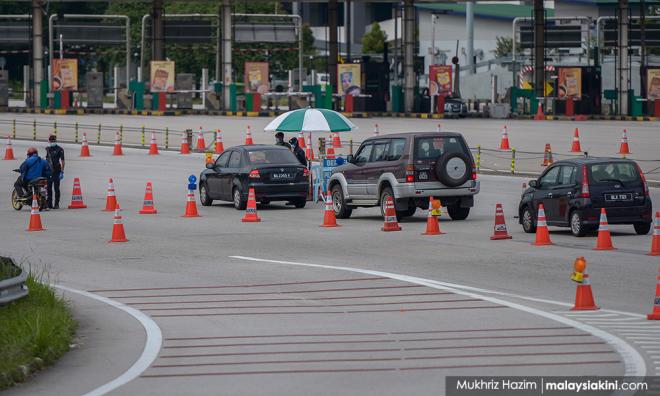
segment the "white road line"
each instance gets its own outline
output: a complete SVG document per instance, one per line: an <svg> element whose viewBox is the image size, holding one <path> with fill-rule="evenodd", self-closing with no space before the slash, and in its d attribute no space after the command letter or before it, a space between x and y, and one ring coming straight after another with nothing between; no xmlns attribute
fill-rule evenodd
<svg viewBox="0 0 660 396"><path fill-rule="evenodd" d="M461 285L445 282L435 281L423 278L385 272L348 267L326 265L285 261L264 259L242 256L228 256L234 259L257 262L291 265L306 267L329 269L374 275L439 289L449 291L471 297L483 299L492 303L502 305L559 322L589 333L596 337L600 338L609 344L617 351L624 361L624 376L637 376L642 377L646 375L646 367L645 360L636 349L618 337L598 328L549 312L504 300L474 293L467 292L468 287L460 288Z"/></svg>
<svg viewBox="0 0 660 396"><path fill-rule="evenodd" d="M84 296L96 300L114 307L127 313L137 320L143 327L146 333L146 340L144 348L140 356L131 367L120 376L105 384L87 393L82 396L100 396L110 392L131 381L137 377L148 368L154 362L158 355L162 344L162 333L158 325L150 318L140 311L118 302L105 297L88 292L71 288L61 285L52 285L59 289Z"/></svg>

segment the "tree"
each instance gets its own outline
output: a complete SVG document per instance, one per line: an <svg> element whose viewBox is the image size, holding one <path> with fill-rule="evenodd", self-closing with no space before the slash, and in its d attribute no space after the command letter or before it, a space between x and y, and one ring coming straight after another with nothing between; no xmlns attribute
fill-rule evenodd
<svg viewBox="0 0 660 396"><path fill-rule="evenodd" d="M496 36L496 49L491 51L496 58L506 57L512 55L513 45L513 39L510 37L504 37Z"/></svg>
<svg viewBox="0 0 660 396"><path fill-rule="evenodd" d="M374 22L371 26L371 30L363 35L362 39L363 53L382 53L384 50L384 46L387 39L386 33L382 30L377 22Z"/></svg>

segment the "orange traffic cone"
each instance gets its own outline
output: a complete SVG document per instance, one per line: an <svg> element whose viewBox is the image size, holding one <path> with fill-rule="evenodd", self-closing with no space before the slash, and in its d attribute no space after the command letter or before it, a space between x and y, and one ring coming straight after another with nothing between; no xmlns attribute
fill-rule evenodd
<svg viewBox="0 0 660 396"><path fill-rule="evenodd" d="M306 144L303 132L301 131L299 134L298 139L298 143L300 148L302 149L306 149Z"/></svg>
<svg viewBox="0 0 660 396"><path fill-rule="evenodd" d="M627 129L624 129L623 132L620 144L620 147L619 154L630 154L628 142L627 133Z"/></svg>
<svg viewBox="0 0 660 396"><path fill-rule="evenodd" d="M660 320L660 271L659 269L659 273L656 277L656 290L655 294L653 310L652 313L647 315L647 319L650 320ZM658 217L656 212L656 218Z"/></svg>
<svg viewBox="0 0 660 396"><path fill-rule="evenodd" d="M154 205L153 195L152 184L151 182L147 182L143 202L143 208L139 212L139 214L156 214L157 211Z"/></svg>
<svg viewBox="0 0 660 396"><path fill-rule="evenodd" d="M206 147L202 127L200 126L196 144L196 150L199 151L205 151Z"/></svg>
<svg viewBox="0 0 660 396"><path fill-rule="evenodd" d="M332 146L330 138L326 138L326 159L335 159L335 154L334 147Z"/></svg>
<svg viewBox="0 0 660 396"><path fill-rule="evenodd" d="M439 123L438 123L436 128L436 132L442 132L442 125Z"/></svg>
<svg viewBox="0 0 660 396"><path fill-rule="evenodd" d="M379 128L378 124L374 124L373 136L379 136Z"/></svg>
<svg viewBox="0 0 660 396"><path fill-rule="evenodd" d="M545 118L542 107L542 105L539 101L536 114L534 118L536 120L544 120Z"/></svg>
<svg viewBox="0 0 660 396"><path fill-rule="evenodd" d="M110 241L108 241L109 243L122 242L127 242L123 224L122 221L122 217L120 213L121 208L117 204L114 213L114 219L113 223L112 236Z"/></svg>
<svg viewBox="0 0 660 396"><path fill-rule="evenodd" d="M37 194L33 194L32 204L30 217L29 221L29 225L27 231L43 231L44 229L42 225L39 209L38 199L36 195Z"/></svg>
<svg viewBox="0 0 660 396"><path fill-rule="evenodd" d="M182 132L182 137L180 149L180 154L190 154L190 146L188 141L186 132Z"/></svg>
<svg viewBox="0 0 660 396"><path fill-rule="evenodd" d="M395 209L393 200L391 196L388 196L386 203L386 211L384 221L384 225L380 230L388 232L391 231L400 231L401 229L398 223Z"/></svg>
<svg viewBox="0 0 660 396"><path fill-rule="evenodd" d="M648 255L655 256L660 255L660 212L656 212L655 217L655 221L652 239L652 244L651 249Z"/></svg>
<svg viewBox="0 0 660 396"><path fill-rule="evenodd" d="M507 126L505 125L503 126L501 140L499 149L502 150L510 150L510 146L509 143Z"/></svg>
<svg viewBox="0 0 660 396"><path fill-rule="evenodd" d="M196 204L195 199L195 194L194 190L190 189L188 190L187 199L185 213L182 217L201 217L198 213Z"/></svg>
<svg viewBox="0 0 660 396"><path fill-rule="evenodd" d="M253 142L250 125L247 125L245 141L244 145L251 145L255 144Z"/></svg>
<svg viewBox="0 0 660 396"><path fill-rule="evenodd" d="M440 209L440 200L434 200L432 196L429 199L429 204L427 218L427 222L426 231L421 235L435 235L446 234L440 230L439 220L438 217L434 214L434 210Z"/></svg>
<svg viewBox="0 0 660 396"><path fill-rule="evenodd" d="M332 143L332 147L335 148L342 148L341 142L339 134L335 132L333 135Z"/></svg>
<svg viewBox="0 0 660 396"><path fill-rule="evenodd" d="M224 151L224 147L222 139L221 130L217 128L216 132L215 147L215 152L216 154L220 154Z"/></svg>
<svg viewBox="0 0 660 396"><path fill-rule="evenodd" d="M553 158L552 154L551 145L548 143L545 144L543 164L542 162L541 166L548 166L552 164L553 162Z"/></svg>
<svg viewBox="0 0 660 396"><path fill-rule="evenodd" d="M12 146L11 139L8 135L7 137L7 143L4 158L2 159L7 160L15 160L15 159Z"/></svg>
<svg viewBox="0 0 660 396"><path fill-rule="evenodd" d="M108 183L108 187L106 201L106 206L104 210L102 211L113 211L116 209L117 205L117 201L114 187L113 180L114 179L110 178Z"/></svg>
<svg viewBox="0 0 660 396"><path fill-rule="evenodd" d="M575 128L572 146L570 152L582 152L579 137L579 132L578 128Z"/></svg>
<svg viewBox="0 0 660 396"><path fill-rule="evenodd" d="M502 204L497 202L496 206L495 217L494 230L493 234L490 238L491 240L495 240L512 239L512 236L509 235L508 232L505 221Z"/></svg>
<svg viewBox="0 0 660 396"><path fill-rule="evenodd" d="M616 250L613 246L608 224L607 219L606 212L605 208L601 208L600 219L598 231L598 235L597 244L593 250Z"/></svg>
<svg viewBox="0 0 660 396"><path fill-rule="evenodd" d="M73 184L73 188L70 205L68 207L69 209L73 209L88 208L84 203L81 189L79 177L75 177Z"/></svg>
<svg viewBox="0 0 660 396"><path fill-rule="evenodd" d="M325 204L324 218L321 227L339 227L336 221L336 217L334 212L331 194L329 190L326 195Z"/></svg>
<svg viewBox="0 0 660 396"><path fill-rule="evenodd" d="M118 130L115 135L114 146L113 152L113 156L122 156L123 154L119 131L118 133Z"/></svg>
<svg viewBox="0 0 660 396"><path fill-rule="evenodd" d="M261 220L257 213L257 206L254 188L250 187L248 196L248 200L246 209L244 217L242 218L242 222L260 222Z"/></svg>
<svg viewBox="0 0 660 396"><path fill-rule="evenodd" d="M150 147L148 154L149 155L159 155L159 153L156 139L155 132L152 132L151 134Z"/></svg>
<svg viewBox="0 0 660 396"><path fill-rule="evenodd" d="M80 157L90 157L90 151L87 138L86 133L83 133L83 136L81 146Z"/></svg>
<svg viewBox="0 0 660 396"><path fill-rule="evenodd" d="M589 276L586 272L586 267L583 276L583 281L577 285L575 303L574 307L571 308L572 311L581 310L598 310L599 308L595 303L590 282L589 280Z"/></svg>
<svg viewBox="0 0 660 396"><path fill-rule="evenodd" d="M536 238L533 244L537 246L552 245L546 221L545 213L543 204L539 204L538 211L538 218L537 223Z"/></svg>

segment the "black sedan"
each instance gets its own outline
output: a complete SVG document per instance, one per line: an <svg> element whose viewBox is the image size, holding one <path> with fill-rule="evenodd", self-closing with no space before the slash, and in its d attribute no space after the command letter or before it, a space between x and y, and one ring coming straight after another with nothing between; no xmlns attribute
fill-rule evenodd
<svg viewBox="0 0 660 396"><path fill-rule="evenodd" d="M250 186L254 188L257 202L265 204L275 201L289 201L297 208L305 207L309 186L309 172L307 168L300 164L293 153L287 148L279 146L263 145L244 145L230 148L221 154L213 164L207 164L206 169L200 175L199 189L201 205L210 206L214 200L233 201L234 207L240 211L246 208Z"/></svg>

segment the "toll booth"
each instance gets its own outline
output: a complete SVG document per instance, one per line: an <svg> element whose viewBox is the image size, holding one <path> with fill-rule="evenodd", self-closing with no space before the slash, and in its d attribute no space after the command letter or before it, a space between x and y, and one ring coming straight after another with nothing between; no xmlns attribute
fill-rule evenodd
<svg viewBox="0 0 660 396"><path fill-rule="evenodd" d="M193 88L193 75L186 73L176 74L175 84L177 109L192 109L192 92L190 92ZM187 92L178 92L180 91L189 91Z"/></svg>
<svg viewBox="0 0 660 396"><path fill-rule="evenodd" d="M96 108L103 108L103 76L101 72L93 72L91 71L86 73L86 80L87 102L87 108L93 109Z"/></svg>
<svg viewBox="0 0 660 396"><path fill-rule="evenodd" d="M388 90L389 84L389 65L383 62L378 62L366 60L363 68L365 77L364 90L365 98L356 98L354 105L356 111L385 112L389 98L389 94ZM362 99L365 103L360 103Z"/></svg>
<svg viewBox="0 0 660 396"><path fill-rule="evenodd" d="M557 115L564 115L568 116L601 114L601 68L597 66L562 66L557 68L558 78L553 92L555 101L554 112ZM567 88L566 84L562 84L562 77L563 70L569 70L574 71L579 70L580 76L579 95L573 96L569 98L563 97L566 89L576 90L576 87L571 88Z"/></svg>
<svg viewBox="0 0 660 396"><path fill-rule="evenodd" d="M216 82L211 85L209 92L202 93L206 96L205 101L205 109L215 111L221 110L221 97L223 93L222 84L218 82Z"/></svg>
<svg viewBox="0 0 660 396"><path fill-rule="evenodd" d="M7 110L9 103L9 74L8 70L0 70L0 110Z"/></svg>

